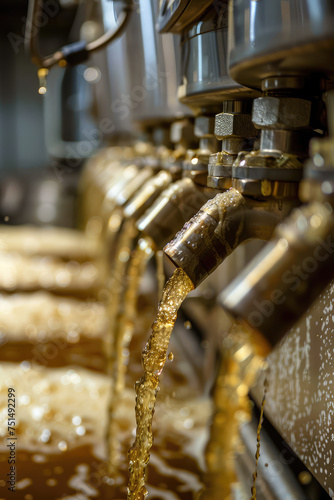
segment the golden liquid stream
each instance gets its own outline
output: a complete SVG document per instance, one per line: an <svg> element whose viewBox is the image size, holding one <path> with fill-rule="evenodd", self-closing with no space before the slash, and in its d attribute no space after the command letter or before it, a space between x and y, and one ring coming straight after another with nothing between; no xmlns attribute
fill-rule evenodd
<svg viewBox="0 0 334 500"><path fill-rule="evenodd" d="M238 325L234 325L231 334L225 339L220 367L214 390L214 412L210 432L210 437L205 454L207 470L204 479L205 487L199 494L200 500L229 500L233 497L233 493L238 481L235 469L235 458L237 454L243 453L243 445L241 441L239 429L242 424L250 420L251 416L251 404L248 396L249 388L261 370L267 369L267 364L262 357L254 353L254 348L249 341L249 336Z"/></svg>
<svg viewBox="0 0 334 500"><path fill-rule="evenodd" d="M124 294L126 279L126 275L134 243L138 233L135 227L135 222L131 219L125 220L120 232L113 262L114 267L111 271L110 281L107 288L110 290L110 296L108 310L108 315L110 322L110 334L108 340L107 351L109 354L109 373L112 374L115 360L114 343L114 336L116 329L119 308Z"/></svg>
<svg viewBox="0 0 334 500"><path fill-rule="evenodd" d="M134 330L137 312L136 307L140 280L144 273L147 264L153 253L149 240L140 239L131 259L125 278L125 282L127 283L125 292L120 301L124 306L124 310L120 316L115 326L114 339L114 349L116 356L113 362L112 385L112 391L110 407L109 437L108 441L110 472L112 474L116 472L119 461L120 455L118 435L118 425L117 421L114 417L114 413L118 406L121 394L125 386L125 377L127 365L127 356L128 348L132 338Z"/></svg>
<svg viewBox="0 0 334 500"><path fill-rule="evenodd" d="M114 474L117 460L117 451L118 447L114 438L114 431L112 423L112 414L114 406L114 402L117 373L115 372L117 364L117 352L114 348L117 328L118 312L124 297L127 270L131 261L131 251L138 233L135 227L134 221L130 219L125 220L120 232L115 253L115 257L113 260L114 268L111 274L110 282L108 286L110 293L108 309L109 327L109 334L105 342L105 348L107 353L108 367L108 372L112 380L112 389L109 401L108 413L111 419L107 429L106 440L108 444L110 463L110 474Z"/></svg>
<svg viewBox="0 0 334 500"><path fill-rule="evenodd" d="M119 319L114 340L116 356L115 383L116 392L119 393L124 389L125 383L124 376L126 372L126 351L131 341L134 330L137 313L137 304L138 290L140 285L140 281L145 271L148 262L153 254L152 246L149 240L141 238L136 248L131 257L131 261L127 272L126 281L126 288L123 301L124 309Z"/></svg>
<svg viewBox="0 0 334 500"><path fill-rule="evenodd" d="M130 473L127 500L143 500L147 495L147 490L145 486L145 473L150 457L150 451L153 442L152 429L152 423L157 393L159 389L159 378L165 364L170 337L177 317L177 311L188 294L193 288L192 282L182 269L176 269L173 275L165 285L159 306L156 320L153 325L152 332L143 352L144 375L136 385L136 418L137 428L135 441L129 452L129 469Z"/></svg>
<svg viewBox="0 0 334 500"><path fill-rule="evenodd" d="M256 480L258 475L258 463L260 455L260 444L261 430L263 422L264 416L264 409L266 398L268 387L268 379L266 378L264 382L264 392L262 400L261 407L259 422L257 430L257 445L255 457L256 461L255 466L255 470L253 474L253 484L251 488L251 500L257 500L256 484Z"/></svg>
<svg viewBox="0 0 334 500"><path fill-rule="evenodd" d="M210 437L206 450L205 455L207 470L204 480L205 486L199 496L201 500L227 500L232 498L233 486L237 482L237 478L235 470L235 453L241 445L239 441L239 427L242 422L249 420L251 411L248 396L248 387L244 384L240 375L239 365L228 351L225 351L221 364L219 375L217 379L214 394L214 404L215 408L211 426Z"/></svg>

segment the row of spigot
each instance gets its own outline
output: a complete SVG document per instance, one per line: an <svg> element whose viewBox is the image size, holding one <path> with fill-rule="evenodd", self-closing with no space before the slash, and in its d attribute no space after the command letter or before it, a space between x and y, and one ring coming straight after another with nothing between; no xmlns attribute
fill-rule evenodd
<svg viewBox="0 0 334 500"><path fill-rule="evenodd" d="M116 236L125 218L133 218L139 232L151 238L156 249L163 249L172 262L186 272L196 287L242 242L254 238L270 242L220 297L219 302L233 316L244 321L253 329L260 330L271 344L275 344L293 324L332 277L333 191L333 141L331 137L321 137L327 132L323 117L324 111L320 85L303 78L269 78L262 83L263 95L253 100L225 101L222 112L215 114L217 107L191 120L178 120L170 126L169 145L139 142L128 148L116 147L104 149L88 162L81 180L82 204L82 224L89 238L101 239L108 264ZM70 289L58 287L66 294Z"/></svg>
<svg viewBox="0 0 334 500"><path fill-rule="evenodd" d="M169 151L156 163L159 174L153 173L124 210L124 216L136 218L138 229L153 240L157 249L164 248L165 253L176 266L184 269L197 287L240 243L253 238L269 241L263 250L239 277L224 291L219 300L222 306L235 317L263 333L271 345L276 344L331 279L333 219L332 215L333 191L332 170L333 166L332 139L326 136L328 127L324 121L324 103L321 98L322 90L319 84L304 78L267 78L262 85L263 94L252 101L225 101L222 112L215 115L207 113L195 118L193 127L194 135L189 134L189 121L174 124L174 135L179 143L174 151ZM152 192L156 183L160 186L147 200L145 193ZM198 147L194 149L194 136L198 138ZM229 198L220 196L229 190ZM221 140L221 151L216 151ZM166 183L160 184L163 175Z"/></svg>

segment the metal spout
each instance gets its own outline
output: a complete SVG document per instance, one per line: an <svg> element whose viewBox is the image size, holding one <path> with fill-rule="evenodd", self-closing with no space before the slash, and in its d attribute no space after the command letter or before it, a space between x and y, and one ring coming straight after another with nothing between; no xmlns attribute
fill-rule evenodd
<svg viewBox="0 0 334 500"><path fill-rule="evenodd" d="M187 274L196 286L211 272L236 248L242 240L244 235L245 211L245 199L237 190L231 189L223 193L217 194L214 198L206 203L195 216L191 219L168 245L164 249L165 253L177 267L181 267Z"/></svg>
<svg viewBox="0 0 334 500"><path fill-rule="evenodd" d="M198 185L191 178L184 178L172 184L165 190L161 194L153 204L137 222L137 228L146 235L151 238L158 249L162 249L166 244L184 224L188 220L200 209L207 200L214 197L217 193L217 191Z"/></svg>
<svg viewBox="0 0 334 500"><path fill-rule="evenodd" d="M192 219L186 223L184 227L164 249L165 253L174 264L185 271L196 287L223 262L226 257L242 242L254 238L267 241L272 235L274 228L291 210L297 200L287 200L283 203L273 198L263 201L255 200L245 197L232 187L227 192L217 194L212 200L208 201Z"/></svg>
<svg viewBox="0 0 334 500"><path fill-rule="evenodd" d="M146 210L150 207L155 200L161 193L165 189L171 184L172 180L172 176L169 172L165 171L161 171L146 182L142 187L132 198L127 204L124 208L124 216L127 218L132 217L135 219L137 219L144 214Z"/></svg>
<svg viewBox="0 0 334 500"><path fill-rule="evenodd" d="M329 203L323 204L316 202L294 210L289 217L277 227L273 238L245 269L225 290L220 296L219 301L223 308L233 316L245 323L254 330L260 331L272 345L275 345L306 310L330 281L334 278L334 220L333 209Z"/></svg>

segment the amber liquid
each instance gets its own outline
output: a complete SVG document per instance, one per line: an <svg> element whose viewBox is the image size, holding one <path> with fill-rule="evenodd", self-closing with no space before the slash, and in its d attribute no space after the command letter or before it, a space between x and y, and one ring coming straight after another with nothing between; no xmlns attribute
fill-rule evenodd
<svg viewBox="0 0 334 500"><path fill-rule="evenodd" d="M9 500L10 496L17 500L58 500L62 498L80 498L105 500L126 498L127 478L128 473L127 452L133 439L135 421L133 407L135 395L133 390L123 390L115 415L119 431L118 436L120 447L120 462L114 474L110 476L105 451L104 431L106 423L110 378L102 374L92 374L89 370L64 368L37 370L25 368L25 373L20 366L3 362L0 369L2 384L0 392L0 407L5 409L7 402L7 383L17 389L18 415L15 432L17 436L16 472L17 488L14 495L8 493L6 481L8 470L8 455L7 440L0 447L0 500ZM195 441L205 433L205 426L210 410L209 400L199 401L194 394L189 398L189 387L194 376L189 371L189 377L176 387L188 396L178 400L172 398L161 401L155 415L156 430L154 446L151 451L150 475L148 485L152 498L191 500L200 487L199 451ZM169 363L166 372L165 381L172 370L176 379L180 378L176 363ZM190 430L187 423L190 418L194 423ZM175 349L177 359L182 357L181 353ZM4 419L5 431L8 419Z"/></svg>
<svg viewBox="0 0 334 500"><path fill-rule="evenodd" d="M234 497L234 488L237 488L237 477L235 465L236 454L242 454L244 450L239 431L240 426L251 419L251 407L248 395L249 389L260 371L267 369L267 365L263 358L254 353L254 344L246 332L237 324L232 327L231 334L224 339L221 364L214 391L214 412L210 432L210 438L205 452L206 466L206 473L204 479L205 487L200 494L200 500L229 500Z"/></svg>
<svg viewBox="0 0 334 500"><path fill-rule="evenodd" d="M120 448L118 423L115 414L120 403L120 396L125 387L125 376L127 368L129 347L133 334L137 315L137 299L140 280L144 273L147 264L153 253L149 242L141 238L133 254L124 279L127 284L123 297L120 296L119 305L124 307L115 324L114 337L114 350L115 356L113 364L112 383L112 392L110 406L110 424L108 441L109 457L109 470L112 475L116 471L120 460Z"/></svg>
<svg viewBox="0 0 334 500"><path fill-rule="evenodd" d="M126 288L126 281L127 271L131 262L131 255L135 240L137 236L137 232L133 219L126 219L123 224L118 239L114 256L112 260L114 266L111 270L111 274L109 286L110 293L108 309L109 327L109 334L105 344L107 355L108 373L112 381L112 385L109 402L108 413L110 420L107 428L106 441L108 446L109 468L109 472L112 476L115 473L119 459L119 443L117 439L117 430L114 423L115 419L113 415L117 403L116 398L116 381L118 378L118 371L119 365L118 358L121 350L117 347L117 332L119 317L118 311L122 305Z"/></svg>
<svg viewBox="0 0 334 500"><path fill-rule="evenodd" d="M263 422L264 414L264 409L266 398L268 386L268 381L269 380L265 379L264 386L264 392L261 405L260 415L259 422L257 430L257 444L255 457L256 461L255 466L255 470L253 474L253 484L251 488L251 500L256 500L257 498L256 486L256 482L258 474L258 463L260 455L260 446L261 431Z"/></svg>
<svg viewBox="0 0 334 500"><path fill-rule="evenodd" d="M115 360L114 351L114 337L116 329L118 317L118 313L124 294L126 283L126 275L137 232L134 223L131 219L129 219L124 221L118 241L114 259L113 260L113 269L111 269L111 277L108 286L110 293L108 309L108 315L110 323L110 333L106 346L109 357L109 373L113 375L113 368Z"/></svg>
<svg viewBox="0 0 334 500"><path fill-rule="evenodd" d="M200 495L200 500L226 500L232 498L233 486L237 481L235 469L235 454L240 447L239 430L241 423L250 420L250 406L248 396L248 388L244 383L241 376L239 364L235 360L231 352L225 351L222 360L214 392L214 404L215 408L210 433L210 437L205 454L207 469L205 476L205 488Z"/></svg>
<svg viewBox="0 0 334 500"><path fill-rule="evenodd" d="M148 493L145 485L145 473L150 457L150 450L153 444L152 423L157 393L159 389L159 379L166 361L170 337L177 317L177 311L188 294L193 288L193 284L183 270L177 269L169 281L165 285L158 311L157 318L153 325L152 332L143 352L144 375L136 385L136 420L137 428L135 441L129 452L129 469L130 473L127 500L144 500Z"/></svg>

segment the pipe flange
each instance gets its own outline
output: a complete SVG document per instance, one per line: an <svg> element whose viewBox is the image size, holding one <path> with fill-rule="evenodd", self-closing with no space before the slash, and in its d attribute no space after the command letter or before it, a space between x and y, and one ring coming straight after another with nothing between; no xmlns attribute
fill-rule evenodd
<svg viewBox="0 0 334 500"><path fill-rule="evenodd" d="M244 178L245 179L238 179L232 178L232 187L236 189L244 195L258 199L266 199L270 197L274 197L280 199L298 199L299 183L295 182L291 182L263 180L256 180Z"/></svg>
<svg viewBox="0 0 334 500"><path fill-rule="evenodd" d="M207 185L209 187L221 190L225 190L229 189L232 185L232 166L235 159L237 155L224 151L210 155L208 170Z"/></svg>
<svg viewBox="0 0 334 500"><path fill-rule="evenodd" d="M209 164L208 173L209 176L218 177L231 178L232 176L232 166L224 165L218 165L210 166Z"/></svg>
<svg viewBox="0 0 334 500"><path fill-rule="evenodd" d="M233 167L232 172L232 177L238 179L244 179L246 178L254 180L282 181L285 182L299 182L302 178L302 170L288 170L271 168L261 167L250 167L246 166L244 167Z"/></svg>
<svg viewBox="0 0 334 500"><path fill-rule="evenodd" d="M288 182L297 182L301 180L303 175L303 171L302 164L297 156L284 154L272 155L267 155L260 151L248 153L243 152L239 154L232 168L232 177L236 179L247 179L260 181L262 180Z"/></svg>

